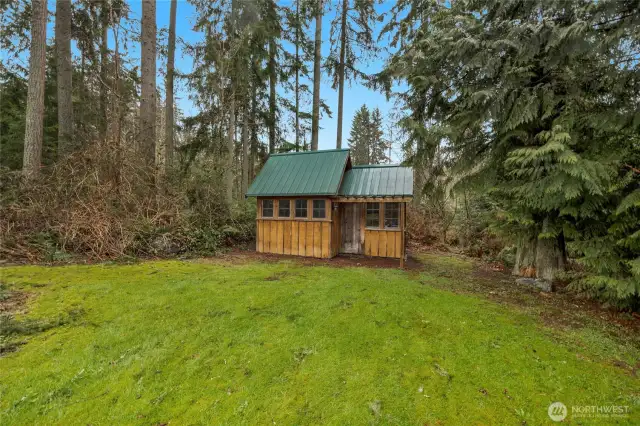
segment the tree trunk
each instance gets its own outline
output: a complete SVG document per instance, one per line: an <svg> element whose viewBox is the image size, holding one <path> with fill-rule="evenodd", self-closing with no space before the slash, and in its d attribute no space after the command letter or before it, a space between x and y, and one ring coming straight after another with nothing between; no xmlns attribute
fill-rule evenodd
<svg viewBox="0 0 640 426"><path fill-rule="evenodd" d="M140 119L139 151L145 165L152 167L157 160L155 150L157 142L156 137L156 0L142 0L142 7L141 55L141 86Z"/></svg>
<svg viewBox="0 0 640 426"><path fill-rule="evenodd" d="M538 238L537 242L536 259L536 277L544 279L552 282L560 272L564 271L565 267L565 247L563 234L555 238ZM549 218L548 217L543 220L542 233L549 232L550 228Z"/></svg>
<svg viewBox="0 0 640 426"><path fill-rule="evenodd" d="M341 36L340 59L338 71L339 75L339 92L338 107L336 148L339 149L342 147L342 137L343 115L344 83L345 85L345 66L346 44L346 29L348 6L348 0L343 0L342 8L341 27Z"/></svg>
<svg viewBox="0 0 640 426"><path fill-rule="evenodd" d="M529 277L533 277L535 274L536 250L537 246L537 237L525 234L518 237L514 267L512 271L513 275Z"/></svg>
<svg viewBox="0 0 640 426"><path fill-rule="evenodd" d="M120 98L122 95L122 86L119 73L120 69L119 44L118 30L119 26L120 15L115 16L112 9L110 15L112 24L112 31L114 43L114 80L111 105L112 114L111 129L110 134L111 142L110 150L112 154L112 162L110 175L116 187L120 187L121 175L121 134L123 114L121 113Z"/></svg>
<svg viewBox="0 0 640 426"><path fill-rule="evenodd" d="M320 93L321 71L321 55L322 33L322 0L317 0L316 10L315 37L314 62L314 81L313 98L312 121L312 128L311 151L318 151L319 126L320 112Z"/></svg>
<svg viewBox="0 0 640 426"><path fill-rule="evenodd" d="M107 98L107 89L108 73L107 69L108 55L108 32L109 20L108 16L109 10L109 5L108 0L102 0L102 5L100 11L100 17L101 25L100 29L101 33L100 44L100 74L99 93L100 115L99 122L100 140L102 144L107 138L108 117Z"/></svg>
<svg viewBox="0 0 640 426"><path fill-rule="evenodd" d="M232 91L229 108L229 118L227 152L227 164L225 170L226 192L226 197L227 205L231 206L233 202L233 184L234 180L233 175L235 144L234 136L235 138L235 93Z"/></svg>
<svg viewBox="0 0 640 426"><path fill-rule="evenodd" d="M246 193L248 188L249 172L249 131L248 108L245 106L243 114L242 144L242 192L241 196L244 196Z"/></svg>
<svg viewBox="0 0 640 426"><path fill-rule="evenodd" d="M299 46L300 38L299 34L300 28L299 5L299 0L296 0L296 18L295 41L295 148L296 152L299 152L300 145L299 140L299 120L300 122L299 113L300 86L299 84Z"/></svg>
<svg viewBox="0 0 640 426"><path fill-rule="evenodd" d="M269 103L269 153L271 154L275 152L276 126L276 86L277 82L276 75L276 60L275 62L276 48L275 42L272 38L269 42L269 84L270 88Z"/></svg>
<svg viewBox="0 0 640 426"><path fill-rule="evenodd" d="M57 66L57 90L58 112L58 157L64 156L72 151L73 137L72 73L71 54L71 0L57 0L56 5L55 39Z"/></svg>
<svg viewBox="0 0 640 426"><path fill-rule="evenodd" d="M175 50L176 24L177 0L171 0L170 13L168 48L167 70L166 77L166 95L165 118L165 168L171 167L173 161L174 145L174 130L175 126L174 117L174 72Z"/></svg>
<svg viewBox="0 0 640 426"><path fill-rule="evenodd" d="M251 130L251 134L249 166L249 178L251 182L255 177L255 171L254 171L258 148L257 123L256 124L257 108L257 89L255 79L252 84L252 95L251 118L250 122Z"/></svg>
<svg viewBox="0 0 640 426"><path fill-rule="evenodd" d="M26 177L34 177L39 171L41 160L43 139L44 113L45 74L46 54L46 39L47 5L46 0L33 0L32 5L31 30L31 37L26 117L23 163L23 172Z"/></svg>

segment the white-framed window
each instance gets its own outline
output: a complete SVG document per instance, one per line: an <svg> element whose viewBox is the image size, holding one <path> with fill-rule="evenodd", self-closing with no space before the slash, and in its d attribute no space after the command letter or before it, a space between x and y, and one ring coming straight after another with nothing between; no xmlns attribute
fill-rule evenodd
<svg viewBox="0 0 640 426"><path fill-rule="evenodd" d="M307 218L308 216L307 210L308 208L308 204L306 199L296 199L295 202L295 217L298 218Z"/></svg>
<svg viewBox="0 0 640 426"><path fill-rule="evenodd" d="M289 218L291 215L290 204L290 200L279 200L278 207L278 217L285 218Z"/></svg>
<svg viewBox="0 0 640 426"><path fill-rule="evenodd" d="M324 200L313 200L313 216L311 216L315 219L321 219L326 218L326 201Z"/></svg>
<svg viewBox="0 0 640 426"><path fill-rule="evenodd" d="M400 203L395 202L393 203L385 203L384 210L384 228L399 228L400 210Z"/></svg>
<svg viewBox="0 0 640 426"><path fill-rule="evenodd" d="M374 202L366 202L366 227L371 228L380 228L380 203Z"/></svg>
<svg viewBox="0 0 640 426"><path fill-rule="evenodd" d="M263 200L262 201L262 217L273 217L274 204L274 200L271 200L265 199Z"/></svg>

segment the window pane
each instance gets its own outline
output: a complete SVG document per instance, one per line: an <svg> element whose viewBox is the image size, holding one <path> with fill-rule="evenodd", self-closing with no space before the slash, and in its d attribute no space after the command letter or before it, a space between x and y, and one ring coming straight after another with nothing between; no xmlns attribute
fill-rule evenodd
<svg viewBox="0 0 640 426"><path fill-rule="evenodd" d="M280 200L279 203L279 214L278 212L279 217L290 217L290 200Z"/></svg>
<svg viewBox="0 0 640 426"><path fill-rule="evenodd" d="M313 218L325 218L326 213L325 210L325 200L313 200Z"/></svg>
<svg viewBox="0 0 640 426"><path fill-rule="evenodd" d="M265 217L273 217L273 200L262 200L262 216Z"/></svg>
<svg viewBox="0 0 640 426"><path fill-rule="evenodd" d="M380 224L380 203L366 203L366 227L372 227L379 228Z"/></svg>
<svg viewBox="0 0 640 426"><path fill-rule="evenodd" d="M301 199L297 199L299 200L295 200L295 217L298 218L306 218L307 216L307 200Z"/></svg>
<svg viewBox="0 0 640 426"><path fill-rule="evenodd" d="M385 228L399 228L399 215L400 207L399 203L385 203L384 215L385 217L384 224Z"/></svg>

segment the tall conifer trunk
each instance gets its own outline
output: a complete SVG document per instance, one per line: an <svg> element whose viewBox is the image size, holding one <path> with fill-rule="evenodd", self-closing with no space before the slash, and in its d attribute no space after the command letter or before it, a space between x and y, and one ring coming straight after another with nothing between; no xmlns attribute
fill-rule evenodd
<svg viewBox="0 0 640 426"><path fill-rule="evenodd" d="M174 130L175 126L174 111L174 72L175 50L176 26L177 0L171 0L169 30L166 84L165 129L165 168L171 167L173 161L174 149Z"/></svg>
<svg viewBox="0 0 640 426"><path fill-rule="evenodd" d="M40 170L43 140L44 112L45 72L46 56L46 39L47 5L46 0L32 0L31 35L28 86L26 112L26 119L23 162L23 172L26 177L34 177Z"/></svg>
<svg viewBox="0 0 640 426"><path fill-rule="evenodd" d="M321 55L322 33L322 17L323 13L322 6L322 0L317 0L316 4L315 19L315 37L314 60L314 82L312 116L312 128L311 151L317 151L318 149L319 128L320 112L320 93L321 71Z"/></svg>
<svg viewBox="0 0 640 426"><path fill-rule="evenodd" d="M140 122L139 146L141 155L144 162L149 167L153 166L156 159L156 155L155 151L157 142L156 133L156 0L142 0L142 7L141 57L141 89Z"/></svg>
<svg viewBox="0 0 640 426"><path fill-rule="evenodd" d="M299 104L300 96L299 73L299 47L300 37L299 33L300 29L299 2L301 0L296 0L296 18L295 41L295 61L296 65L295 76L295 148L297 153L300 148L299 138L300 120Z"/></svg>
<svg viewBox="0 0 640 426"><path fill-rule="evenodd" d="M269 103L269 153L271 154L275 152L276 126L276 86L277 82L276 73L276 62L275 58L276 54L276 49L275 40L272 38L269 42L269 84L270 88Z"/></svg>
<svg viewBox="0 0 640 426"><path fill-rule="evenodd" d="M337 127L336 148L340 149L342 146L343 109L345 74L346 36L346 30L348 7L348 0L343 0L342 5L341 28L341 34L340 41L341 45L340 50L340 59L338 72L339 82L339 89Z"/></svg>
<svg viewBox="0 0 640 426"><path fill-rule="evenodd" d="M99 123L100 139L102 144L107 138L108 116L107 84L108 78L107 64L108 60L108 33L109 19L108 15L109 11L109 0L102 0L100 12L100 69L99 98L100 112Z"/></svg>
<svg viewBox="0 0 640 426"><path fill-rule="evenodd" d="M248 117L249 109L246 105L243 111L242 145L242 197L246 193L248 188L249 174L249 122Z"/></svg>
<svg viewBox="0 0 640 426"><path fill-rule="evenodd" d="M73 138L72 72L71 53L71 0L57 0L56 5L55 30L55 38L57 73L58 126L58 157L64 156L72 150Z"/></svg>
<svg viewBox="0 0 640 426"><path fill-rule="evenodd" d="M236 126L235 109L235 92L232 90L229 106L229 121L227 138L227 162L225 170L226 192L226 197L227 205L231 206L233 202L233 184L234 180L233 173L234 162L235 144L235 130Z"/></svg>

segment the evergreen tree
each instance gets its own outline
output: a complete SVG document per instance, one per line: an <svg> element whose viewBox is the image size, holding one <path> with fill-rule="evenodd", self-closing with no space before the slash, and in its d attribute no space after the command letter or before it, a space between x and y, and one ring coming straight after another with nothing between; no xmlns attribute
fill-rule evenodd
<svg viewBox="0 0 640 426"><path fill-rule="evenodd" d="M388 144L385 138L383 128L383 121L381 113L379 109L375 108L371 114L371 119L369 137L369 153L370 151L369 160L370 164L381 164L385 163L389 160L387 156L387 148Z"/></svg>
<svg viewBox="0 0 640 426"><path fill-rule="evenodd" d="M333 89L338 88L337 137L336 148L342 148L342 132L343 110L345 82L357 77L366 78L365 74L358 69L358 65L377 52L377 45L374 39L374 25L378 20L378 15L374 6L374 1L368 0L339 0L334 20L331 24L331 32L330 41L331 51L325 62L325 65L333 79Z"/></svg>
<svg viewBox="0 0 640 426"><path fill-rule="evenodd" d="M387 161L386 149L387 145L385 141L383 129L382 117L378 107L370 112L366 105L362 105L353 118L350 134L348 141L351 152L351 157L353 164L357 165L376 164L381 164Z"/></svg>
<svg viewBox="0 0 640 426"><path fill-rule="evenodd" d="M610 253L611 258L585 255L583 259L593 271L601 271L610 280L582 281L584 288L594 285L621 303L637 303L640 282L631 260L639 256L640 252L631 248L624 253L612 251L596 241L605 235L617 244L624 244L611 229L620 219L612 214L623 195L638 185L639 177L623 167L623 162L638 145L639 124L637 103L640 93L637 56L638 2L633 0L619 2L546 1L496 2L491 1L436 3L430 1L402 2L396 6L395 13L408 13L398 24L395 39L402 44L379 81L389 88L390 78L405 78L411 87L403 98L410 113L404 120L405 127L417 142L419 155L429 157L444 139L451 147L455 160L455 172L484 179L506 213L506 224L518 237L518 274L533 269L539 278L554 279L566 266L567 240L585 248L589 243L596 244L600 255ZM637 215L636 206L619 213ZM605 264L611 262L627 266L613 269Z"/></svg>

